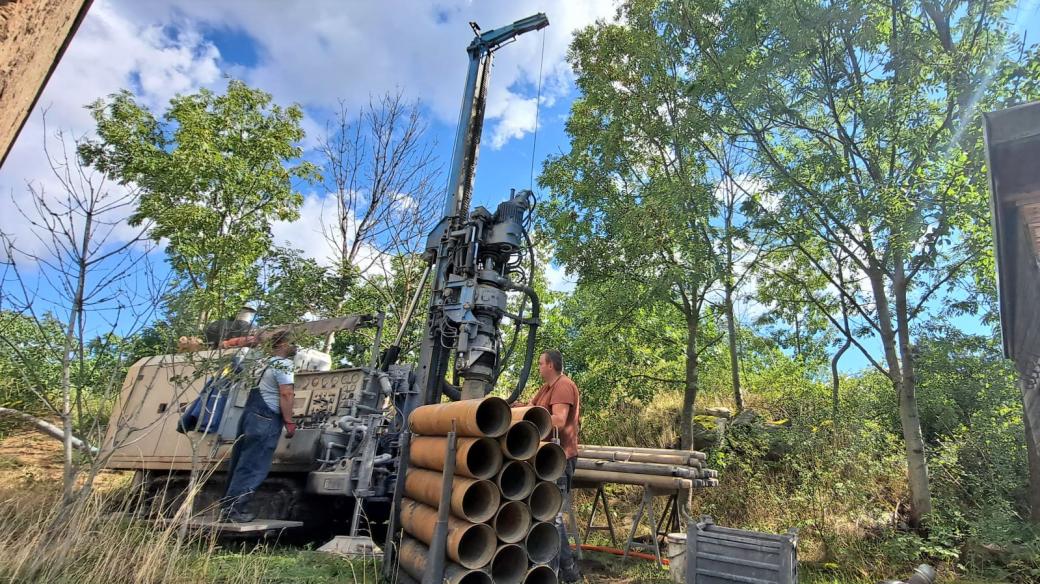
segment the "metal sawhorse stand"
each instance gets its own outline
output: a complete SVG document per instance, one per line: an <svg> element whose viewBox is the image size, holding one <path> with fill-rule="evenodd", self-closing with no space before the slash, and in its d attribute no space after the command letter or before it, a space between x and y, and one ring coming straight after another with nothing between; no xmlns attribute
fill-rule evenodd
<svg viewBox="0 0 1040 584"><path fill-rule="evenodd" d="M608 501L606 497L603 484L599 483L592 487L583 487L591 490L595 489L592 508L586 524L585 538L586 542L593 531L605 531L609 533L611 544L614 548L618 546L617 539L609 507ZM597 512L601 505L606 519L606 525L595 525L594 522Z"/></svg>
<svg viewBox="0 0 1040 584"><path fill-rule="evenodd" d="M631 530L624 549L624 558L628 556L630 550L634 549L652 552L659 566L663 566L660 545L661 538L671 531L677 531L681 530L680 511L678 498L681 492L689 496L689 491L670 489L664 490L644 485L642 501L633 519ZM644 543L635 541L636 531L645 516L651 533L651 543ZM655 515L653 498L659 496L668 496L664 511L659 520Z"/></svg>

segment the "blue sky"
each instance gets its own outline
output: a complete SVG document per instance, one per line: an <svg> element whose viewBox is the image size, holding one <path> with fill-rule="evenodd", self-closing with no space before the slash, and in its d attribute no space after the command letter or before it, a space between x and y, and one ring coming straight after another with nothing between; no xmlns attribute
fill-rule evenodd
<svg viewBox="0 0 1040 584"><path fill-rule="evenodd" d="M230 76L272 93L279 104L299 103L306 112L307 147L311 147L340 100L355 111L371 97L399 90L409 99L422 99L442 160L448 162L467 62L465 48L472 36L467 22L475 20L487 30L539 12L548 14L550 27L523 36L497 54L491 81L487 117L477 175L475 204L493 205L506 196L510 188L530 187L535 105L540 71L542 84L535 172L546 155L568 149L563 123L576 93L565 55L573 31L616 12L612 0L523 0L503 2L397 0L385 2L281 0L172 1L96 0L0 173L0 229L20 237L24 245L32 245L25 223L14 212L12 201L24 199L27 181L57 192L41 149L44 139L43 112L47 114L47 131L61 129L71 136L90 135L93 125L83 105L123 88L129 88L141 102L159 113L172 96L205 87L220 91ZM276 238L320 260L328 253L320 228L323 211L321 194L308 190L300 221L275 226ZM1038 17L1037 0L1027 0L1011 14L1020 32L1035 43ZM570 288L561 269L549 265L550 278L557 289ZM846 370L863 368L867 361L850 353L843 362Z"/></svg>
<svg viewBox="0 0 1040 584"><path fill-rule="evenodd" d="M23 245L33 245L25 224L16 217L11 199L23 200L28 182L58 193L42 151L45 111L48 134L60 128L70 136L91 135L93 125L83 105L123 88L130 89L141 103L160 113L172 96L205 87L221 91L230 76L271 93L279 104L298 103L305 109L306 148L312 148L340 100L354 112L372 97L400 90L408 100L421 100L443 161L449 160L467 62L465 48L473 36L468 23L472 19L488 30L538 12L547 12L551 25L542 31L530 33L498 52L492 77L475 196L477 204L493 205L513 187L526 188L530 183L539 70L543 70L537 159L567 146L562 124L574 95L573 76L564 58L572 31L616 12L610 0L493 2L398 0L389 3L227 0L223 2L96 0L0 172L0 228L19 237ZM322 261L327 255L327 243L319 231L323 212L321 193L307 186L301 220L275 226L276 239ZM566 286L558 269L552 271L558 285Z"/></svg>

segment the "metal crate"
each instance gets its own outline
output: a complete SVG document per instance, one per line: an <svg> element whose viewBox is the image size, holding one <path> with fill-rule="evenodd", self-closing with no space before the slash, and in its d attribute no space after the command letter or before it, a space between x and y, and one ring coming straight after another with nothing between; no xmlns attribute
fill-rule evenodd
<svg viewBox="0 0 1040 584"><path fill-rule="evenodd" d="M711 517L705 516L697 522L690 521L687 539L685 580L687 584L724 584L736 582L744 584L796 584L798 580L797 571L797 530L791 529L787 534L777 535L722 527L715 525Z"/></svg>

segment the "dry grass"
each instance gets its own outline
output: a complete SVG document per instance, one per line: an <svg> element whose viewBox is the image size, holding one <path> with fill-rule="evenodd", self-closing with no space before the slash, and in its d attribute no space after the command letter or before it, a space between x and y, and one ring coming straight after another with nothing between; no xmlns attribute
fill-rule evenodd
<svg viewBox="0 0 1040 584"><path fill-rule="evenodd" d="M17 433L0 440L0 556L0 582L35 582L80 584L92 582L182 584L208 582L239 584L287 582L310 583L353 582L376 583L377 565L372 562L351 562L324 554L254 542L229 543L218 540L213 533L193 532L180 538L176 523L159 524L129 519L137 503L131 495L131 474L111 472L99 475L94 493L70 509L61 508L61 444L31 433Z"/></svg>

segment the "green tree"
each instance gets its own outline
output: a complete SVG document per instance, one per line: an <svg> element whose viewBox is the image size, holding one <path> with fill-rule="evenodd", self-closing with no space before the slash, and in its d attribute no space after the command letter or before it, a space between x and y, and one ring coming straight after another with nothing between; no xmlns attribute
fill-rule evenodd
<svg viewBox="0 0 1040 584"><path fill-rule="evenodd" d="M270 95L232 79L223 95L206 90L173 98L160 120L124 90L88 106L97 126L98 137L81 145L78 151L84 162L118 179L123 184L136 184L141 190L140 202L129 220L132 226L147 226L150 239L165 243L168 260L183 294L170 307L184 321L198 325L217 315L221 316L257 294L258 261L267 254L272 245L271 221L297 219L302 197L296 190L296 181L317 179L315 166L299 160L302 152L298 142L305 136L300 124L303 114L299 106L281 107L273 103Z"/></svg>
<svg viewBox="0 0 1040 584"><path fill-rule="evenodd" d="M864 0L836 3L794 0L721 2L695 0L670 2L661 6L661 29L686 55L685 66L702 90L704 107L720 112L751 143L781 199L776 211L779 236L799 246L798 251L823 274L854 318L881 342L882 352L863 351L872 364L888 376L897 395L912 495L912 521L918 524L931 510L928 469L917 404L913 343L913 324L955 302L948 293L970 275L971 268L985 252L986 188L978 146L977 103L989 99L987 83L1001 59L1009 32L1003 15L1010 4L959 1L887 3ZM835 279L831 266L838 261L850 269L845 286Z"/></svg>
<svg viewBox="0 0 1040 584"><path fill-rule="evenodd" d="M569 58L577 74L577 83L582 95L573 103L567 128L572 150L547 160L539 183L555 193L543 212L543 220L555 248L557 259L581 280L579 285L593 286L611 299L620 327L642 310L654 310L662 302L672 307L682 317L684 346L682 440L684 448L692 444L692 420L698 388L701 330L710 292L720 279L721 262L717 252L717 230L710 220L717 212L716 182L708 177L705 158L699 146L706 126L698 111L689 107L689 99L680 81L675 58L660 41L650 13L639 4L626 6L627 25L603 23L578 32L572 44Z"/></svg>

